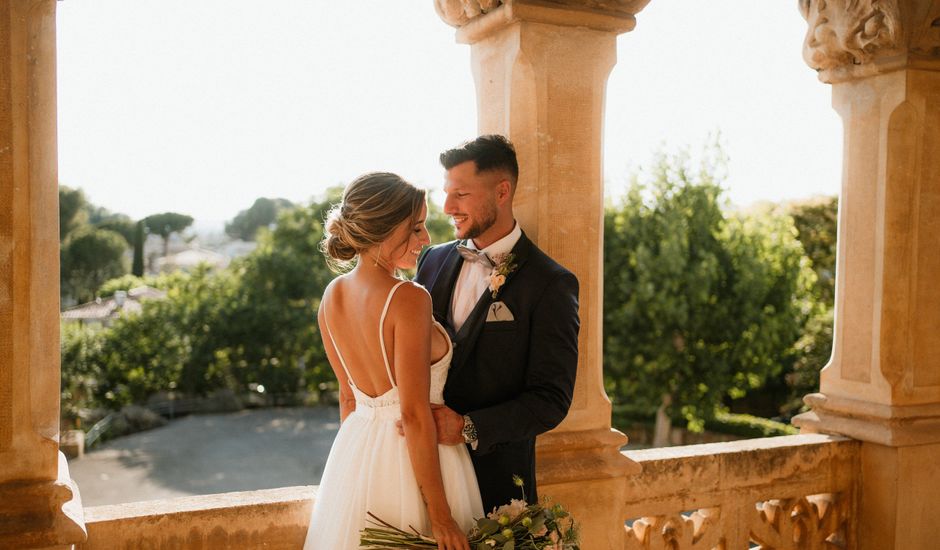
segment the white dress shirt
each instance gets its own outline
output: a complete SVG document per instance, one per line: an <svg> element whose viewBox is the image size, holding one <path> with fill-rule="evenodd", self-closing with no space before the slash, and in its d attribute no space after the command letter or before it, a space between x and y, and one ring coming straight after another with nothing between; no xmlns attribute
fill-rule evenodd
<svg viewBox="0 0 940 550"><path fill-rule="evenodd" d="M450 312L452 324L456 333L460 330L484 292L489 292L489 278L493 270L479 262L472 262L464 261L453 292ZM521 229L516 221L511 232L482 250L492 259L496 255L509 253L521 237L522 233ZM468 239L466 246L475 250L479 250L472 239Z"/></svg>

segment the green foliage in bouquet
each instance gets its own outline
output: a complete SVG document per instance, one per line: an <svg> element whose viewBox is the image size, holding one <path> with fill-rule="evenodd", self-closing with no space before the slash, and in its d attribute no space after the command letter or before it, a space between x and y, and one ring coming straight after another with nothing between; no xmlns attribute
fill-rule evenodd
<svg viewBox="0 0 940 550"><path fill-rule="evenodd" d="M468 534L469 545L475 550L580 550L580 537L578 527L563 505L545 500L537 504L529 504L523 500L512 499L508 504L501 506L486 516L477 520L477 525ZM369 550L392 549L409 549L414 550L439 548L434 538L424 536L411 526L411 532L400 529L369 513L375 527L367 527L361 531L360 548ZM521 488L524 484L521 478L514 476L513 483Z"/></svg>

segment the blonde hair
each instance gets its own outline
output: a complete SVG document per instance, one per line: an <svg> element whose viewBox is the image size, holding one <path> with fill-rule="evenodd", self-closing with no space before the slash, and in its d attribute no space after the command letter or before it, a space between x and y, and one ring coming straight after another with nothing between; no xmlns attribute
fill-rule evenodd
<svg viewBox="0 0 940 550"><path fill-rule="evenodd" d="M348 185L344 191L341 203L334 205L326 216L324 239L321 243L321 249L327 257L327 262L334 271L344 272L355 265L355 258L362 252L387 240L402 222L408 220L416 222L426 198L426 192L393 173L383 172L372 172L360 176Z"/></svg>

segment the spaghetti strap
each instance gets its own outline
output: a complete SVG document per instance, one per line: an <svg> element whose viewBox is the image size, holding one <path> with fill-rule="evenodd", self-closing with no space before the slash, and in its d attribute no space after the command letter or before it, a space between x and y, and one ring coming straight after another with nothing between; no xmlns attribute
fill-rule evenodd
<svg viewBox="0 0 940 550"><path fill-rule="evenodd" d="M326 313L324 312L323 318L324 324L327 330L332 344L336 352L342 367L347 376L347 380L350 385L354 387L358 388L355 384L351 375L347 367L341 352L334 339L330 328L326 319ZM322 308L322 301L321 306Z"/></svg>
<svg viewBox="0 0 940 550"><path fill-rule="evenodd" d="M390 291L385 303L380 319L379 326L379 333L381 350L388 378L392 388L398 387L397 386L393 378L385 346L384 335L384 322L393 296L399 287L408 281L400 281L399 283L395 284Z"/></svg>

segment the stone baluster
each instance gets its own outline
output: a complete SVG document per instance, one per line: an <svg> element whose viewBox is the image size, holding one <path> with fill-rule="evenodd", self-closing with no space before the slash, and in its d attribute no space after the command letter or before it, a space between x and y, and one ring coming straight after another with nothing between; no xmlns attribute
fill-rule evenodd
<svg viewBox="0 0 940 550"><path fill-rule="evenodd" d="M844 123L843 178L839 214L834 350L821 375L821 391L805 398L812 410L793 419L806 432L841 433L863 441L858 526L859 548L933 548L940 538L940 507L940 336L940 0L801 0L799 6L809 25L804 46L804 57L823 82L832 84L833 104Z"/></svg>
<svg viewBox="0 0 940 550"><path fill-rule="evenodd" d="M0 548L70 547L86 537L76 485L70 480L64 456L59 451L59 254L56 125L56 77L55 0L0 0Z"/></svg>
<svg viewBox="0 0 940 550"><path fill-rule="evenodd" d="M602 135L607 77L615 63L617 35L634 29L637 14L650 0L622 0L618 2L506 0L436 0L437 11L446 22L458 28L457 42L471 44L471 62L477 93L479 132L506 134L515 144L520 164L520 174L514 206L519 223L540 248L575 273L580 282L580 353L574 402L566 420L557 429L538 438L538 475L540 492L568 505L583 527L584 549L622 548L626 476L640 468L618 452L627 437L611 428L611 406L603 387L602 363L603 229Z"/></svg>

